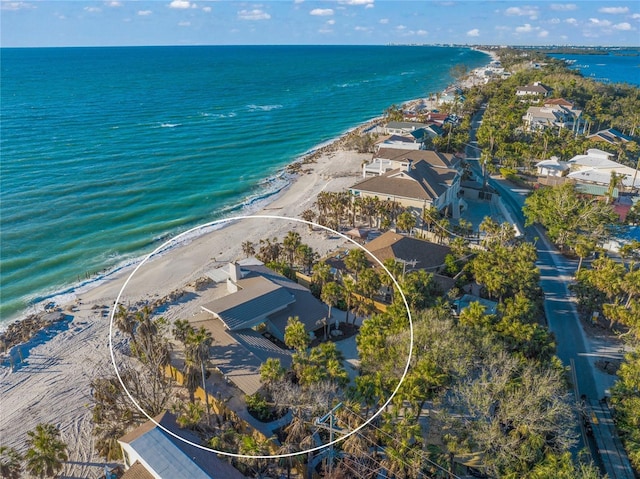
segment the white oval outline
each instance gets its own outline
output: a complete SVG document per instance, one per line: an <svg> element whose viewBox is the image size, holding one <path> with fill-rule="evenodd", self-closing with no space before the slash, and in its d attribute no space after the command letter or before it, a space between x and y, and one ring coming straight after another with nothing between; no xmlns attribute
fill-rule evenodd
<svg viewBox="0 0 640 479"><path fill-rule="evenodd" d="M341 233L325 226L301 219L275 215L249 215L245 216L237 216L218 220L197 226L186 231L167 241L146 256L136 267L128 277L117 296L111 313L109 329L109 348L112 362L119 382L127 395L139 411L158 427L172 436L190 445L206 451L230 457L253 459L275 459L292 457L317 451L333 445L344 440L359 431L381 414L397 393L407 374L412 357L413 345L413 324L410 309L405 296L396 279L389 271L382 262L364 247L352 239ZM408 315L410 330L410 344L408 358L401 378L396 387L385 403L366 421L351 432L326 444L297 452L283 454L265 455L247 455L217 450L194 443L172 432L157 422L142 409L127 389L123 382L116 364L112 339L115 313L121 297L128 283L139 269L153 256L170 244L184 236L194 231L216 225L238 221L245 219L277 219L297 222L320 228L335 234L351 242L363 250L380 265L391 278L402 298Z"/></svg>

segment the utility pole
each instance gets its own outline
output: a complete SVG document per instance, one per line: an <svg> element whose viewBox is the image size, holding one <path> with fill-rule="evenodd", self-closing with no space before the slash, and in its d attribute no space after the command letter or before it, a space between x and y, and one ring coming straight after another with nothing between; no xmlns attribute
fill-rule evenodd
<svg viewBox="0 0 640 479"><path fill-rule="evenodd" d="M326 414L320 418L316 419L314 424L319 427L329 430L330 436L330 446L328 458L328 466L329 476L331 475L333 466L334 454L334 444L333 446L335 432L344 433L343 430L334 428L335 420L335 413L344 405L341 401L330 411ZM327 419L330 425L326 426Z"/></svg>

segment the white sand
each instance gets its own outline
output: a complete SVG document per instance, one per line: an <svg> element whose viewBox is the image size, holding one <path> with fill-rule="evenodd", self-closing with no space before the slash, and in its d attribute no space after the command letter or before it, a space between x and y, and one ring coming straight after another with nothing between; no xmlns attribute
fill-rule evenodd
<svg viewBox="0 0 640 479"><path fill-rule="evenodd" d="M109 318L102 310L91 309L95 305L112 305L133 267L119 272L101 284L77 296L79 306L66 330L59 332L40 344L22 346L26 357L24 363L13 372L5 368L0 369L0 444L25 450L26 433L42 421L60 426L63 440L69 445L69 460L63 471L63 477L100 477L105 463L94 451L92 434L90 381L100 373L112 373L108 348ZM261 238L282 238L292 229L300 233L303 241L322 254L343 244L344 239L333 239L327 234L310 234L305 224L279 220L254 220L239 221L195 239L145 263L130 282L121 299L122 303L159 299L173 291L182 289L189 283L203 276L205 272L242 257L241 243L248 240L257 244ZM319 191L341 191L360 179L362 161L370 159L371 154L361 154L328 148L314 163L302 166L307 172L299 175L293 183L258 214L283 216L297 218L304 209L311 208ZM186 317L200 308L193 302L169 310L165 316L169 318ZM114 336L117 342L123 341L118 331Z"/></svg>

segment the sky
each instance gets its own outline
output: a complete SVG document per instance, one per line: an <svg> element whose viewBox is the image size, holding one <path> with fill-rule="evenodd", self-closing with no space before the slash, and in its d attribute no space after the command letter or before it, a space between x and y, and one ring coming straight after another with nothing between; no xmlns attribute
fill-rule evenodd
<svg viewBox="0 0 640 479"><path fill-rule="evenodd" d="M252 2L201 0L114 0L88 1L61 0L0 0L0 46L5 47L186 45L307 44L442 44L640 46L640 1L577 1L569 3L554 1L480 1L390 0L268 0Z"/></svg>

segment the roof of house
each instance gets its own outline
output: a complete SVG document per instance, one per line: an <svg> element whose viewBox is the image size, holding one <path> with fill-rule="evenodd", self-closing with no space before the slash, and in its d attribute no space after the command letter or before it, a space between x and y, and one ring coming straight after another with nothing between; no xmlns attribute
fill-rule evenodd
<svg viewBox="0 0 640 479"><path fill-rule="evenodd" d="M135 461L128 470L127 469L120 479L156 479L139 461Z"/></svg>
<svg viewBox="0 0 640 479"><path fill-rule="evenodd" d="M410 172L405 168L400 168L389 171L381 175L369 178L357 183L350 188L352 190L363 191L377 195L431 201L435 200L442 196L453 183L458 174L457 170L444 167L434 167L423 159L411 164Z"/></svg>
<svg viewBox="0 0 640 479"><path fill-rule="evenodd" d="M367 250L382 262L389 258L400 259L407 261L416 261L415 267L407 263L407 271L414 269L424 269L433 271L438 267L444 265L444 258L452 251L449 247L388 231L370 242L366 246Z"/></svg>
<svg viewBox="0 0 640 479"><path fill-rule="evenodd" d="M626 135L615 129L611 128L610 129L602 130L595 133L586 137L595 141L604 141L610 144L614 144L622 142L624 143L633 140L630 136Z"/></svg>
<svg viewBox="0 0 640 479"><path fill-rule="evenodd" d="M148 422L119 439L120 443L128 444L140 457L146 466L147 471L151 470L160 477L170 479L177 477L189 477L195 479L206 479L214 477L218 479L233 479L245 477L229 464L219 459L214 453L199 448L189 444L158 427L152 421ZM174 415L168 412L164 412L153 419L159 424L171 432L196 444L200 442L198 438L190 432L179 428ZM141 472L137 466L135 473ZM132 476L145 479L145 476Z"/></svg>
<svg viewBox="0 0 640 479"><path fill-rule="evenodd" d="M545 100L544 105L557 105L564 106L572 108L574 105L573 103L563 98L553 98L555 99L551 99Z"/></svg>
<svg viewBox="0 0 640 479"><path fill-rule="evenodd" d="M257 319L284 308L295 300L291 293L281 286L261 276L240 279L236 282L240 289L234 293L224 296L202 306L202 308L220 317L228 329L235 330L252 327Z"/></svg>
<svg viewBox="0 0 640 479"><path fill-rule="evenodd" d="M564 171L570 168L566 162L561 161L556 157L552 157L549 159L538 162L535 166L539 168L544 168L548 169Z"/></svg>
<svg viewBox="0 0 640 479"><path fill-rule="evenodd" d="M417 122L401 122L394 121L386 123L386 129L403 129L412 130L420 128L426 126L425 124Z"/></svg>
<svg viewBox="0 0 640 479"><path fill-rule="evenodd" d="M546 94L552 90L551 88L546 86L539 82L534 82L533 84L529 84L524 86L517 87L517 92L522 92L536 94Z"/></svg>
<svg viewBox="0 0 640 479"><path fill-rule="evenodd" d="M615 168L621 166L623 166L609 158L614 154L597 149L588 149L586 155L577 155L566 162L570 165L573 165L592 168Z"/></svg>
<svg viewBox="0 0 640 479"><path fill-rule="evenodd" d="M405 150L389 148L380 148L378 152L374 154L374 159L385 159L393 161L406 163L409 159L414 162L414 164L420 160L423 160L432 165L438 167L453 168L457 163L458 159L453 155L434 151L435 150Z"/></svg>

